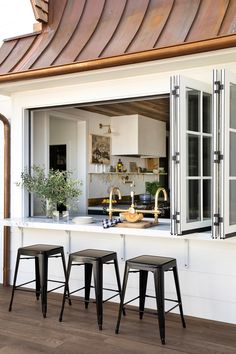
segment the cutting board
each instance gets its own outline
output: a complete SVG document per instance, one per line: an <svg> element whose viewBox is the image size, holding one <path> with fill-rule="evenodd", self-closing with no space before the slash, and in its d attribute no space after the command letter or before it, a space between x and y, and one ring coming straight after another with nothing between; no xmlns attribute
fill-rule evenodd
<svg viewBox="0 0 236 354"><path fill-rule="evenodd" d="M124 222L116 224L116 227L131 228L146 228L154 226L158 225L157 224L157 223L149 221L141 221L133 223L125 221Z"/></svg>

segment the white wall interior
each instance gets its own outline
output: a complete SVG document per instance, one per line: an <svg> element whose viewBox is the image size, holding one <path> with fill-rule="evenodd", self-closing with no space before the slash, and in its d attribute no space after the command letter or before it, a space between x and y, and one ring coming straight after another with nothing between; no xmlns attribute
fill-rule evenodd
<svg viewBox="0 0 236 354"><path fill-rule="evenodd" d="M86 204L86 182L85 184L86 179L84 175L86 168L84 168L85 171L81 171L81 167L86 166L85 164L84 153L79 153L77 152L86 147L86 138L81 136L81 130L86 134L83 122L79 121L77 116L65 112L53 111L47 110L49 111L35 111L33 114L33 127L32 150L32 159L31 164L34 164L44 166L47 170L49 166L49 145L66 145L67 153L67 169L73 173L74 178L80 179L84 182L82 188L82 197L80 197L80 204L78 207L81 212L85 212ZM38 215L42 214L41 202L34 198L34 215ZM77 206L71 213L77 213ZM82 161L82 166L81 165L81 159Z"/></svg>

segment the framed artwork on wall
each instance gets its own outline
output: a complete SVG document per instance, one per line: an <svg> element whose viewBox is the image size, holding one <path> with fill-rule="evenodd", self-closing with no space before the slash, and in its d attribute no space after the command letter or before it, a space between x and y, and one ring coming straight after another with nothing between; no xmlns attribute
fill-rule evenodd
<svg viewBox="0 0 236 354"><path fill-rule="evenodd" d="M90 134L90 163L99 164L110 164L110 137L92 134Z"/></svg>

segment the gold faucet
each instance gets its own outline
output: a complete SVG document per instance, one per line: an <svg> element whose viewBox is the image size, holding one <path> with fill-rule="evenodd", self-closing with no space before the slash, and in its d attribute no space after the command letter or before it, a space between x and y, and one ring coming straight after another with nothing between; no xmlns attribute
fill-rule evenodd
<svg viewBox="0 0 236 354"><path fill-rule="evenodd" d="M159 188L158 188L155 195L155 199L154 214L154 221L157 222L158 222L158 215L160 212L158 208L159 196L160 192L163 192L164 197L164 201L167 201L167 193L165 189L161 187Z"/></svg>
<svg viewBox="0 0 236 354"><path fill-rule="evenodd" d="M112 202L113 194L117 194L119 199L121 199L121 193L118 187L113 187L110 189L109 202L109 208L107 210L109 213L109 218L111 221L112 217L112 211L113 213Z"/></svg>

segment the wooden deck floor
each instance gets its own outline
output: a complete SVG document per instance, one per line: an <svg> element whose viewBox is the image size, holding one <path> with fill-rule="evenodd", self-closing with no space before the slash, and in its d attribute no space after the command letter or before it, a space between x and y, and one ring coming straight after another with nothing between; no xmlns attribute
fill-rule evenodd
<svg viewBox="0 0 236 354"><path fill-rule="evenodd" d="M127 316L121 320L120 334L116 335L114 331L117 317L118 305L113 303L105 303L104 308L104 323L103 330L99 331L96 324L95 304L91 304L86 311L81 302L76 302L70 307L66 304L63 321L59 323L58 319L61 303L61 295L49 293L48 308L48 315L46 319L41 316L40 303L36 301L33 293L17 292L14 301L12 313L8 311L11 288L0 287L0 354L34 354L38 353L57 354L122 354L155 354L159 353L168 354L191 353L197 354L236 353L236 326L210 321L186 317L187 328L183 329L178 315L167 314L166 325L166 346L161 345L157 325L157 317L147 314L141 322L136 312L127 310Z"/></svg>

